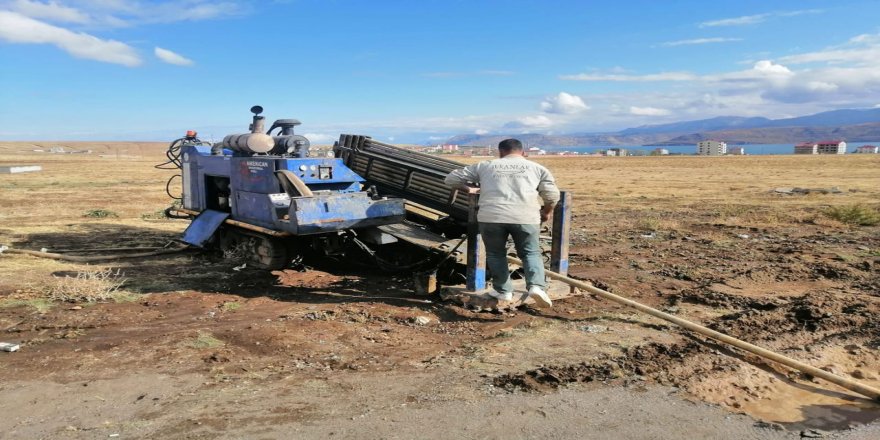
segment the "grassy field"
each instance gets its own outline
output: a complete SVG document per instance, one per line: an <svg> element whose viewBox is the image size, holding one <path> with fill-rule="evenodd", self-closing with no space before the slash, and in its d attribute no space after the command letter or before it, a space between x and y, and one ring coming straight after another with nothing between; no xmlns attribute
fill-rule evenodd
<svg viewBox="0 0 880 440"><path fill-rule="evenodd" d="M626 229L670 230L708 221L723 222L734 225L761 227L817 223L829 228L850 228L822 214L828 207L860 205L880 207L880 155L847 155L843 156L644 157L543 157L535 159L549 168L557 178L559 187L574 194L575 214L579 224L591 231L601 233ZM152 167L163 160L164 143L60 143L71 148L91 148L96 152L88 156L23 152L31 143L0 143L0 165L42 164L43 172L0 176L0 243L13 243L34 235L85 232L97 226L180 232L185 223L161 220L161 211L172 202L165 193L165 183L174 172ZM45 262L31 267L23 274L15 264L0 264L0 288L20 288L38 283L63 263ZM776 187L841 188L842 194L779 195L772 192ZM154 239L134 232L127 242L133 245L156 244ZM102 158L97 154L122 151L120 159L114 153ZM465 163L475 160L461 157Z"/></svg>
<svg viewBox="0 0 880 440"><path fill-rule="evenodd" d="M870 422L880 417L880 408L841 389L723 349L621 306L580 295L556 301L553 310L524 309L514 314L479 313L440 301L414 298L409 276L367 273L345 264L270 272L240 267L238 262L207 253L190 253L87 265L14 254L0 254L0 329L23 350L0 361L0 377L14 382L15 397L35 404L21 407L0 398L0 412L9 414L23 438L94 438L95 432L145 438L247 436L253 427L279 430L307 425L329 430L377 409L446 411L437 402L483 404L512 389L549 390L582 382L601 383L600 387L672 385L686 398L796 429L846 429L851 421ZM570 274L615 292L876 387L880 386L880 295L880 225L859 226L880 215L880 155L838 156L652 157L536 157L555 174L561 189L573 192L574 202ZM33 143L0 143L0 165L38 164L43 172L0 176L0 243L19 249L160 246L179 236L188 222L162 219L160 212L171 203L164 186L173 172L152 167L163 160L164 144L80 143L73 147L95 149L93 154L64 155L32 152ZM841 193L777 194L777 187L838 188ZM66 394L68 404L33 397ZM134 406L147 394L157 406ZM31 423L35 413L51 423ZM52 417L61 411L75 419ZM686 420L695 428L703 421Z"/></svg>

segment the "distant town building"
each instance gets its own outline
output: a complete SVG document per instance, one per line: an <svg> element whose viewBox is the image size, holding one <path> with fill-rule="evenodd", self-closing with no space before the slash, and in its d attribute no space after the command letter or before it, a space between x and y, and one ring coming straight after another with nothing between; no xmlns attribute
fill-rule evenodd
<svg viewBox="0 0 880 440"><path fill-rule="evenodd" d="M745 151L744 147L732 147L728 149L728 154L733 155L745 155Z"/></svg>
<svg viewBox="0 0 880 440"><path fill-rule="evenodd" d="M805 142L795 145L794 150L794 154L845 154L846 150L846 142L839 140L824 140L817 142Z"/></svg>
<svg viewBox="0 0 880 440"><path fill-rule="evenodd" d="M863 154L880 154L880 147L872 145L866 145L858 147L854 150L854 153Z"/></svg>
<svg viewBox="0 0 880 440"><path fill-rule="evenodd" d="M818 154L845 154L846 150L846 143L841 140L827 140L823 141L818 141L817 146Z"/></svg>
<svg viewBox="0 0 880 440"><path fill-rule="evenodd" d="M794 150L794 154L818 154L818 145L814 142L804 142L799 144L795 145Z"/></svg>
<svg viewBox="0 0 880 440"><path fill-rule="evenodd" d="M10 166L0 166L0 174L11 174L31 172L37 172L42 170L42 167L38 165L12 165Z"/></svg>
<svg viewBox="0 0 880 440"><path fill-rule="evenodd" d="M627 150L622 148L613 148L608 150L608 152L614 152L614 154L607 154L605 155L614 156L619 156L623 157L628 155Z"/></svg>
<svg viewBox="0 0 880 440"><path fill-rule="evenodd" d="M662 148L655 148L652 152L653 155L669 155L670 153L668 149Z"/></svg>
<svg viewBox="0 0 880 440"><path fill-rule="evenodd" d="M604 150L604 156L617 156L617 152L614 149Z"/></svg>
<svg viewBox="0 0 880 440"><path fill-rule="evenodd" d="M528 156L529 155L546 155L546 151L537 147L531 147L527 149Z"/></svg>
<svg viewBox="0 0 880 440"><path fill-rule="evenodd" d="M442 152L450 152L448 153L459 151L459 146L455 144L444 144L440 146Z"/></svg>
<svg viewBox="0 0 880 440"><path fill-rule="evenodd" d="M697 154L702 155L714 156L718 156L723 155L727 153L727 144L724 142L713 140L705 140L707 141L702 141L697 144Z"/></svg>

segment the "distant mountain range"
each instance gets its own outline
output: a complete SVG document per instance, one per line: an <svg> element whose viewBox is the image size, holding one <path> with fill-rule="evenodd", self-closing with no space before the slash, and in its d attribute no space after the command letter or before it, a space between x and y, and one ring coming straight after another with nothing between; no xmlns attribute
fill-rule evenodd
<svg viewBox="0 0 880 440"><path fill-rule="evenodd" d="M774 120L761 117L743 117L727 116L701 120L642 126L611 133L579 133L563 135L523 134L510 133L501 135L459 135L448 139L449 144L493 146L504 139L513 136L530 145L545 147L640 145L648 146L692 144L707 139L717 139L732 144L784 144L829 138L846 140L852 142L880 141L880 108L868 109L849 109L829 111L801 117Z"/></svg>

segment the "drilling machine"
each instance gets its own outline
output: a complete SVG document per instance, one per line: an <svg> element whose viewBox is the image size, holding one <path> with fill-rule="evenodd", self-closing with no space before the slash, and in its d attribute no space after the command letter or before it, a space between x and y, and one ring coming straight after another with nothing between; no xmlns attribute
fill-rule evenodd
<svg viewBox="0 0 880 440"><path fill-rule="evenodd" d="M486 272L483 252L475 223L476 198L444 184L445 175L463 165L457 162L379 142L367 136L343 134L334 145L332 158L309 157L309 139L294 133L294 128L301 123L294 119L278 119L266 130L262 107L254 106L249 132L229 135L216 145L201 141L194 131L172 142L166 154L171 168L179 168L182 179L181 208L165 210L170 217L193 218L182 240L198 247L219 247L222 251L245 256L254 266L272 269L284 268L294 259L313 255L333 257L348 264L371 265L385 271L436 272L445 285L466 283L469 290L479 290L485 287ZM563 198L555 213L551 266L563 273L567 268L570 199ZM170 195L171 179L165 189Z"/></svg>
<svg viewBox="0 0 880 440"><path fill-rule="evenodd" d="M248 132L228 135L220 142L213 145L201 142L193 132L171 144L168 157L180 168L182 177L182 207L177 214L194 215L194 219L184 234L183 241L196 246L216 245L226 252L238 252L249 258L254 265L274 269L284 267L296 255L315 250L329 256L343 253L351 242L363 244L382 238L374 226L398 223L405 218L404 199L381 197L375 191L364 191L364 180L336 158L309 157L309 140L294 133L294 128L301 123L294 119L278 119L266 130L262 107L254 106L251 110L254 115Z"/></svg>
<svg viewBox="0 0 880 440"><path fill-rule="evenodd" d="M278 270L299 257L317 254L322 256L345 257L350 264L373 264L387 271L411 270L441 260L449 262L450 268L464 261L464 250L455 249L454 258L448 259L445 254L454 248L454 239L431 231L431 224L406 221L409 211L421 212L423 220L435 219L435 230L442 230L457 240L462 230L432 209L384 192L385 180L379 179L376 186L354 171L345 161L355 162L356 153L351 150L336 149L336 157L310 157L310 140L293 132L300 121L293 119L278 119L266 130L262 107L254 105L248 132L228 135L215 145L201 141L194 131L172 142L166 154L173 168L179 168L182 179L181 207L166 211L170 216L192 218L192 222L184 233L183 241L198 247L219 247L222 251L243 256L254 266ZM431 184L437 187L432 192L451 192L442 184L442 175ZM359 139L363 145L372 140L363 136L342 135L341 139ZM390 164L387 160L369 172L376 173ZM447 161L446 168L460 167L455 162Z"/></svg>

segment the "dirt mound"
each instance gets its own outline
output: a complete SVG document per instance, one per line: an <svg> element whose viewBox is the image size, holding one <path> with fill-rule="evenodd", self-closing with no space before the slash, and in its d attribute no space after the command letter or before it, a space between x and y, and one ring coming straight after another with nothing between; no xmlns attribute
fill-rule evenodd
<svg viewBox="0 0 880 440"><path fill-rule="evenodd" d="M495 386L510 390L517 389L528 391L543 391L571 383L583 383L597 381L607 381L635 375L635 380L642 380L646 376L651 377L662 383L669 383L667 379L659 377L670 363L680 362L689 355L705 349L696 343L668 345L651 343L644 345L625 349L625 356L603 356L589 362L565 366L545 366L519 374L507 374L497 377L492 381Z"/></svg>
<svg viewBox="0 0 880 440"><path fill-rule="evenodd" d="M800 337L817 340L829 335L837 338L867 336L877 336L880 329L880 304L876 301L864 301L852 296L832 293L815 293L796 298L768 310L750 308L720 317L708 327L735 337L765 340L775 340L796 334Z"/></svg>
<svg viewBox="0 0 880 440"><path fill-rule="evenodd" d="M624 373L617 362L611 358L604 362L584 363L566 366L547 366L525 372L521 374L506 374L493 379L493 385L509 390L518 389L528 391L546 391L567 383L582 382L605 381L618 378Z"/></svg>
<svg viewBox="0 0 880 440"><path fill-rule="evenodd" d="M572 383L602 381L626 384L643 380L677 387L695 399L715 403L736 412L746 412L758 418L791 428L843 429L875 419L866 415L880 409L877 405L811 377L695 335L685 334L689 339L679 343L650 343L624 348L619 356L605 355L580 364L545 366L518 374L507 374L494 378L493 385L509 390L545 391ZM869 295L855 295L839 290L813 292L797 297L767 297L759 299L716 292L705 288L693 288L671 296L668 301L674 305L686 303L709 308L739 309L709 320L706 325L716 330L801 360L831 372L876 386L880 362L876 349L880 344L880 301Z"/></svg>
<svg viewBox="0 0 880 440"><path fill-rule="evenodd" d="M782 304L782 300L775 298L754 298L728 294L714 291L702 288L696 289L687 289L678 294L670 295L668 301L670 306L675 306L682 302L703 305L718 308L734 308L754 310L773 310L777 308Z"/></svg>

